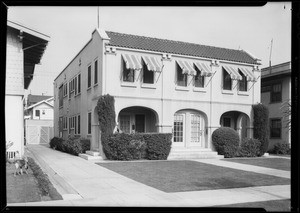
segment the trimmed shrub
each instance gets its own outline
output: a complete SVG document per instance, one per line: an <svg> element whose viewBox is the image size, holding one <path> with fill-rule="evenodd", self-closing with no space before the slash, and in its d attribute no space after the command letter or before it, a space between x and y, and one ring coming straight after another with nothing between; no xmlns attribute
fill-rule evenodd
<svg viewBox="0 0 300 213"><path fill-rule="evenodd" d="M259 140L250 138L244 138L242 141L240 146L238 152L237 156L240 157L256 157L260 155L260 151L261 143Z"/></svg>
<svg viewBox="0 0 300 213"><path fill-rule="evenodd" d="M268 152L271 154L286 154L290 155L291 153L291 149L289 144L287 143L281 143L279 142L275 144L273 148Z"/></svg>
<svg viewBox="0 0 300 213"><path fill-rule="evenodd" d="M269 144L269 138L268 136L269 132L268 125L269 113L268 109L265 105L261 104L257 104L252 106L253 110L253 137L261 142L260 152L259 156L262 156L267 151Z"/></svg>
<svg viewBox="0 0 300 213"><path fill-rule="evenodd" d="M164 134L166 133L141 133L135 134L118 133L108 136L106 140L102 141L103 146L103 150L107 158L111 160L134 160L139 159L160 160L167 159L171 148L171 143L172 134L170 133Z"/></svg>
<svg viewBox="0 0 300 213"><path fill-rule="evenodd" d="M226 158L234 157L236 154L238 150L239 144L239 136L237 132L233 129L229 127L220 127L213 132L212 137L212 141L215 148L219 155L224 155L225 159Z"/></svg>
<svg viewBox="0 0 300 213"><path fill-rule="evenodd" d="M50 145L51 148L74 155L78 156L79 153L83 153L88 150L90 149L90 141L91 140L82 138L74 137L70 137L65 141L61 138L52 139L50 142L50 144L53 139L52 146Z"/></svg>
<svg viewBox="0 0 300 213"><path fill-rule="evenodd" d="M58 137L55 137L51 139L49 144L50 146L50 148L57 149L57 150L61 150L62 148L63 139Z"/></svg>
<svg viewBox="0 0 300 213"><path fill-rule="evenodd" d="M143 137L147 145L146 156L147 154L147 159L152 160L166 160L169 154L171 149L172 139L172 134L170 133L144 133L146 134L141 134Z"/></svg>
<svg viewBox="0 0 300 213"><path fill-rule="evenodd" d="M112 134L116 124L115 121L115 116L114 97L108 94L100 97L97 103L97 110L99 122L101 133L101 141L104 141L108 136Z"/></svg>

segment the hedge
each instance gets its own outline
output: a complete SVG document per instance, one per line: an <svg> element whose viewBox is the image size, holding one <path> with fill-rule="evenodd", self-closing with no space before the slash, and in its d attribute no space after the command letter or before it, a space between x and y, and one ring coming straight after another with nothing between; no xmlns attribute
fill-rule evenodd
<svg viewBox="0 0 300 213"><path fill-rule="evenodd" d="M141 133L133 134L119 133L115 133L115 134L108 136L107 140L102 140L103 150L106 156L110 160L135 160L139 159L158 160L166 160L170 152L171 148L172 140L171 142L172 137L172 133Z"/></svg>
<svg viewBox="0 0 300 213"><path fill-rule="evenodd" d="M90 140L88 139L81 138L75 137L71 137L66 140L66 141L61 138L55 137L50 141L50 147L54 149L74 155L78 156L80 153L84 153L85 151L90 150Z"/></svg>
<svg viewBox="0 0 300 213"><path fill-rule="evenodd" d="M271 154L289 154L287 155L291 154L291 149L289 144L287 143L281 143L279 142L275 144L273 148L268 152Z"/></svg>
<svg viewBox="0 0 300 213"><path fill-rule="evenodd" d="M240 141L238 133L233 129L229 127L220 127L213 132L212 137L212 142L215 148L219 155L224 155L225 158L235 157L238 150L239 145L239 141Z"/></svg>
<svg viewBox="0 0 300 213"><path fill-rule="evenodd" d="M269 144L269 136L268 138L269 132L268 125L269 113L268 109L265 105L261 104L257 104L252 106L253 110L253 138L258 139L261 143L259 156L261 156L267 151Z"/></svg>
<svg viewBox="0 0 300 213"><path fill-rule="evenodd" d="M241 142L238 152L236 157L256 157L260 155L260 151L261 143L259 140L250 138L244 138Z"/></svg>

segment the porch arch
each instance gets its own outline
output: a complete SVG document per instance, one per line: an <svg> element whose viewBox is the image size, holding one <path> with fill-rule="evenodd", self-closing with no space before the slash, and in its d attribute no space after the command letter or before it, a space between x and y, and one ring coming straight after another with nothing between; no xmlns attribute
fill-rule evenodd
<svg viewBox="0 0 300 213"><path fill-rule="evenodd" d="M124 108L119 111L116 117L117 121L117 125L119 129L123 132L127 133L144 132L158 132L159 116L157 112L153 109L148 107L140 106L130 106Z"/></svg>

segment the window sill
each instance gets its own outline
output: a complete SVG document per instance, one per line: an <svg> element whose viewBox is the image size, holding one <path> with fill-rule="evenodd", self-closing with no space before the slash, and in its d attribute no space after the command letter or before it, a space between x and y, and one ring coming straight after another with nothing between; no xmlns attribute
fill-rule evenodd
<svg viewBox="0 0 300 213"><path fill-rule="evenodd" d="M180 86L176 86L175 89L179 91L189 91L189 88L188 87Z"/></svg>
<svg viewBox="0 0 300 213"><path fill-rule="evenodd" d="M87 91L90 91L91 89L91 87L87 88Z"/></svg>
<svg viewBox="0 0 300 213"><path fill-rule="evenodd" d="M232 90L226 90L222 89L222 94L228 94L233 95L234 94Z"/></svg>
<svg viewBox="0 0 300 213"><path fill-rule="evenodd" d="M60 106L59 109L63 109L63 106Z"/></svg>
<svg viewBox="0 0 300 213"><path fill-rule="evenodd" d="M278 104L283 102L281 101L277 101L275 102L271 102L268 104Z"/></svg>
<svg viewBox="0 0 300 213"><path fill-rule="evenodd" d="M238 95L247 96L249 96L249 92L247 91L238 91Z"/></svg>
<svg viewBox="0 0 300 213"><path fill-rule="evenodd" d="M124 87L131 87L136 88L137 86L135 82L131 83L133 82L121 82L121 86Z"/></svg>
<svg viewBox="0 0 300 213"><path fill-rule="evenodd" d="M141 87L143 88L156 89L156 85L152 84L142 83Z"/></svg>
<svg viewBox="0 0 300 213"><path fill-rule="evenodd" d="M193 90L195 92L201 92L206 93L207 91L207 89L198 87L194 87Z"/></svg>
<svg viewBox="0 0 300 213"><path fill-rule="evenodd" d="M97 83L93 85L95 86L94 87L98 86L98 83Z"/></svg>

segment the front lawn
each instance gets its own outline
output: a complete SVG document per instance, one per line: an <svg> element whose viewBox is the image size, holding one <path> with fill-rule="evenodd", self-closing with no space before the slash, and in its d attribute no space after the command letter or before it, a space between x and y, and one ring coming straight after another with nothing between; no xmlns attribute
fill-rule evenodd
<svg viewBox="0 0 300 213"><path fill-rule="evenodd" d="M265 167L269 168L282 170L289 171L291 170L291 161L290 159L280 158L267 158L261 157L259 158L245 158L223 159L221 160L228 161L238 163L247 164L257 166Z"/></svg>
<svg viewBox="0 0 300 213"><path fill-rule="evenodd" d="M245 208L263 208L267 211L276 212L289 212L292 210L290 209L291 201L288 199L285 200L274 200L268 201L256 202L242 203L234 204L219 206L213 206L216 207L223 207L225 211L226 209L227 208L234 208L238 207Z"/></svg>
<svg viewBox="0 0 300 213"><path fill-rule="evenodd" d="M124 162L96 163L99 165L139 182L144 184L166 192L172 192L195 191L232 188L237 188L257 186L282 185L287 185L291 183L289 179L266 175L218 166L192 161L185 160L181 161L168 161Z"/></svg>

